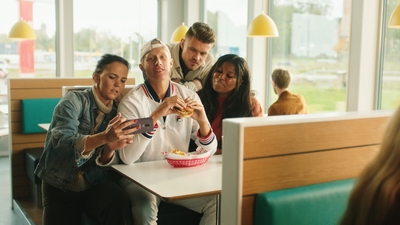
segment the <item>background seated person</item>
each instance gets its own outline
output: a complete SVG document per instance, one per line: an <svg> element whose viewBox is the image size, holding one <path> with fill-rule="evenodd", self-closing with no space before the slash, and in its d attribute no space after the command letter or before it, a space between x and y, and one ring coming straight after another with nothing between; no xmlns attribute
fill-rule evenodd
<svg viewBox="0 0 400 225"><path fill-rule="evenodd" d="M130 67L128 62L119 56L107 54L101 57L93 73L94 87L85 90L68 92L55 107L44 145L44 150L34 173L42 180L43 212L43 224L80 224L82 212L94 217L103 224L131 224L130 203L127 195L118 184L108 178L108 165L118 161L118 157L114 154L116 150L131 142L132 135L128 134L137 128L122 131L123 127L131 125L133 121L122 124L125 120L120 117L114 101L124 89Z"/></svg>
<svg viewBox="0 0 400 225"><path fill-rule="evenodd" d="M179 84L170 81L170 71L173 64L168 47L156 38L143 45L140 54L141 62L139 66L146 78L145 82L135 87L123 97L118 107L124 118L131 119L149 117L153 118L154 131L135 135L132 143L119 150L121 160L127 165L137 162L164 160L163 152L169 152L175 149L187 152L189 142L192 138L203 152L209 151L211 155L215 153L217 145L216 139L210 125L199 97L195 92ZM121 185L131 198L134 224L157 224L157 216L160 199L156 196L126 178L122 178ZM206 225L216 224L216 196L208 196L175 201L171 203L183 206L199 213L204 213L199 224ZM182 109L190 106L195 112L189 117L183 117L176 114L177 109ZM203 182L215 182L206 180Z"/></svg>
<svg viewBox="0 0 400 225"><path fill-rule="evenodd" d="M215 62L215 59L209 54L216 41L216 34L207 24L200 22L195 22L188 30L184 38L180 42L180 43L169 45L173 61L173 65L171 75L171 80L175 82L180 83L192 90L197 91L201 89L203 80Z"/></svg>
<svg viewBox="0 0 400 225"><path fill-rule="evenodd" d="M271 76L272 83L274 91L278 96L278 100L269 107L268 112L268 116L280 115L301 114L308 114L308 109L306 105L306 102L303 96L296 94L292 94L287 90L291 81L291 75L288 70L280 69L275 69Z"/></svg>
<svg viewBox="0 0 400 225"><path fill-rule="evenodd" d="M374 225L378 224L391 225L396 225L400 224L400 106L388 122L388 126L384 135L380 149L375 159L366 166L362 172L350 195L348 205L341 222L340 225Z"/></svg>
<svg viewBox="0 0 400 225"><path fill-rule="evenodd" d="M203 89L199 91L199 95L203 104L209 121L216 136L218 141L217 154L221 154L222 132L222 120L226 118L245 117L259 117L263 116L262 109L257 99L251 95L250 84L250 71L247 62L242 58L233 54L228 54L220 57L211 69L204 82Z"/></svg>

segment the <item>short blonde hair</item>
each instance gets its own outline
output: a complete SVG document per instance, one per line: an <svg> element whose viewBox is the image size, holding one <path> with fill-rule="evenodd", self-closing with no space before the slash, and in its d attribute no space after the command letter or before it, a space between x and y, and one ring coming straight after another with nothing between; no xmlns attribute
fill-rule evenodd
<svg viewBox="0 0 400 225"><path fill-rule="evenodd" d="M283 89L288 88L289 85L291 81L291 75L289 71L287 70L282 69L278 68L273 71L271 77L274 82L275 82L278 87L278 88Z"/></svg>

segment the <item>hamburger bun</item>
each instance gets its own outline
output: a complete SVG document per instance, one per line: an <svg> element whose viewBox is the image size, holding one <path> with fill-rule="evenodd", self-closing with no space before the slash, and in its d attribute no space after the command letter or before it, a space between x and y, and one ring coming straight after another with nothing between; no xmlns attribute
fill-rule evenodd
<svg viewBox="0 0 400 225"><path fill-rule="evenodd" d="M192 116L192 115L194 111L194 109L189 107L187 107L183 109L175 108L177 114L183 117L188 117Z"/></svg>

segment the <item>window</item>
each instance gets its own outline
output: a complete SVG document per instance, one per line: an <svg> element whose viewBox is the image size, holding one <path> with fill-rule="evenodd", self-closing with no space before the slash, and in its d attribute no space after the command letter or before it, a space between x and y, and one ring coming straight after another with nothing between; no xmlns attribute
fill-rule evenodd
<svg viewBox="0 0 400 225"><path fill-rule="evenodd" d="M80 0L74 2L74 36L75 54L74 58L75 72L75 77L90 77L100 56L106 53L115 54L123 57L131 63L131 68L130 77L135 78L137 84L143 81L142 74L138 66L140 49L144 43L153 38L157 37L157 21L158 15L157 4L157 0L113 0L111 6L109 0Z"/></svg>
<svg viewBox="0 0 400 225"><path fill-rule="evenodd" d="M7 73L7 77L55 77L55 56L54 52L55 48L55 7L54 0L43 0L39 1L25 0L3 0L1 5L2 11L0 18L2 25L0 29L0 61L5 62L0 65L3 73ZM8 34L11 28L20 18L28 22L34 30L36 35L36 40L22 41L15 41L8 39ZM7 90L2 88L0 90Z"/></svg>
<svg viewBox="0 0 400 225"><path fill-rule="evenodd" d="M322 1L308 0L274 0L270 2L272 11L271 16L274 20L279 30L279 38L272 38L272 67L268 74L271 74L273 69L280 68L288 69L292 75L292 80L288 90L293 93L304 95L310 113L316 113L330 111L346 111L346 88L348 65L348 58L350 26L351 0L326 0ZM271 105L277 98L272 89L269 99Z"/></svg>
<svg viewBox="0 0 400 225"><path fill-rule="evenodd" d="M55 7L54 0L42 0L38 1L32 0L2 0L0 6L2 10L0 14L0 20L2 24L0 27L0 130L5 129L8 131L9 122L8 121L8 90L6 78L55 77L56 72L55 69L56 61L54 52L55 48ZM8 36L10 29L19 19L23 19L34 29L36 36L36 40L20 41L9 40Z"/></svg>
<svg viewBox="0 0 400 225"><path fill-rule="evenodd" d="M225 54L236 54L246 59L246 55L247 13L247 1L237 0L205 0L205 22L216 32L217 38L217 42L211 53L216 59Z"/></svg>
<svg viewBox="0 0 400 225"><path fill-rule="evenodd" d="M379 101L378 109L393 109L397 108L400 104L400 65L399 61L400 55L400 29L391 29L387 27L390 17L392 13L398 4L400 4L400 1L396 0L385 0L384 2L386 10L383 13L385 19L382 21L385 21L382 27L384 40L383 38L383 58L381 67L379 95Z"/></svg>

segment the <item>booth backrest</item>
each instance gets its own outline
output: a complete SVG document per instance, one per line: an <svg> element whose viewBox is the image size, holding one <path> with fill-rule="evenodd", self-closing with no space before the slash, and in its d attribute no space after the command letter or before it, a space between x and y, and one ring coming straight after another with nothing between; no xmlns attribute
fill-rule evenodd
<svg viewBox="0 0 400 225"><path fill-rule="evenodd" d="M60 98L39 98L35 99L22 99L21 102L22 129L22 133L26 134L39 133L45 133L45 130L39 127L38 124L43 123L50 123L55 106L59 103Z"/></svg>
<svg viewBox="0 0 400 225"><path fill-rule="evenodd" d="M254 219L255 225L289 225L293 224L300 225L337 225L341 218L347 205L348 199L354 184L354 179L347 179L345 180L335 181L299 187L261 193L256 195L255 202L255 210Z"/></svg>
<svg viewBox="0 0 400 225"><path fill-rule="evenodd" d="M375 156L378 150L388 117L394 112L391 111L376 111L372 112L357 112L318 114L269 117L247 118L227 119L223 121L223 174L221 202L221 218L222 224L236 225L240 224L247 225L254 224L254 200L256 195L260 193L352 178L357 177L366 164Z"/></svg>

